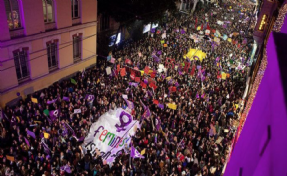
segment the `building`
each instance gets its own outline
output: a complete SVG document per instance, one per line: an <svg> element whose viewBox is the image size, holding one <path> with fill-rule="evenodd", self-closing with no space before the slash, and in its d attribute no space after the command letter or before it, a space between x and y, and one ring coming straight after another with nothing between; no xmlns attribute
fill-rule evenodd
<svg viewBox="0 0 287 176"><path fill-rule="evenodd" d="M247 104L242 116L243 125L237 133L236 139L239 139L234 145L224 176L273 176L286 175L287 171L287 150L287 142L286 138L287 130L286 126L287 122L287 64L286 60L287 56L286 44L287 36L287 20L286 16L287 8L287 1L279 0L280 1L266 0L262 0L258 14L258 21L255 28L254 34L254 38L258 46L258 57L254 63L253 70L251 75L249 96Z"/></svg>
<svg viewBox="0 0 287 176"><path fill-rule="evenodd" d="M25 98L25 96L36 91L44 88L59 80L96 63L97 18L97 0L1 0L0 3L0 95L0 106L4 106L8 102L20 97Z"/></svg>

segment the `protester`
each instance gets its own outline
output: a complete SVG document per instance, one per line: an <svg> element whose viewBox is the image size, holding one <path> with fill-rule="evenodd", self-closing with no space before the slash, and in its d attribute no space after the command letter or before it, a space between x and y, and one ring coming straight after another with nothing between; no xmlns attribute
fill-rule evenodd
<svg viewBox="0 0 287 176"><path fill-rule="evenodd" d="M113 72L107 76L104 64L99 68L88 69L78 74L71 80L60 81L47 88L30 95L13 108L6 107L4 111L5 115L0 124L0 175L92 175L151 175L220 176L224 165L228 158L240 106L240 100L244 92L247 70L250 65L248 56L251 50L250 39L253 30L248 28L251 10L250 6L239 4L225 3L221 6L211 7L208 12L201 11L188 15L169 16L168 22L161 26L147 37L137 42L130 43L122 49L116 49L111 57L115 59L115 64L110 64ZM81 145L89 130L90 125L96 122L100 116L111 109L121 108L126 109L127 105L121 95L127 94L129 100L136 104L133 113L134 119L141 121L141 127L137 132L132 141L133 146L139 151L143 151L143 159L136 158L129 161L130 152L124 152L110 165L106 164L96 152L94 156L90 153L84 154ZM206 57L202 61L184 57L191 47L206 53ZM143 103L151 110L151 116L145 118ZM138 70L144 70L148 67L151 72L140 76ZM130 84L135 82L137 77L141 78L139 84ZM210 30L210 34L204 35L206 30ZM220 41L214 42L216 35ZM170 105L176 105L175 111ZM93 98L86 97L93 94ZM80 110L80 114L74 111Z"/></svg>

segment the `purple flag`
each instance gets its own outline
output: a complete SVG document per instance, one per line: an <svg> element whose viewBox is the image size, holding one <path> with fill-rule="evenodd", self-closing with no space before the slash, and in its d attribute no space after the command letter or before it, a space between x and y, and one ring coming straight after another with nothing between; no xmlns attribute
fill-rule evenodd
<svg viewBox="0 0 287 176"><path fill-rule="evenodd" d="M201 95L201 98L204 98L205 94L205 93Z"/></svg>
<svg viewBox="0 0 287 176"><path fill-rule="evenodd" d="M146 79L144 79L144 83L147 84L148 84L148 80Z"/></svg>
<svg viewBox="0 0 287 176"><path fill-rule="evenodd" d="M49 114L50 117L52 121L58 118L59 114L59 110L52 110L54 111L50 111Z"/></svg>
<svg viewBox="0 0 287 176"><path fill-rule="evenodd" d="M171 84L173 80L171 78L168 82L169 86Z"/></svg>
<svg viewBox="0 0 287 176"><path fill-rule="evenodd" d="M51 101L47 101L47 105L48 103L49 105L54 103L58 100L56 99L55 99Z"/></svg>
<svg viewBox="0 0 287 176"><path fill-rule="evenodd" d="M146 108L142 116L142 120L150 117L151 115L150 109L148 108Z"/></svg>
<svg viewBox="0 0 287 176"><path fill-rule="evenodd" d="M162 53L162 51L160 50L156 53L159 55L163 54Z"/></svg>
<svg viewBox="0 0 287 176"><path fill-rule="evenodd" d="M155 33L155 28L152 28L151 31L151 33Z"/></svg>
<svg viewBox="0 0 287 176"><path fill-rule="evenodd" d="M201 76L201 81L204 81L205 80L205 76Z"/></svg>
<svg viewBox="0 0 287 176"><path fill-rule="evenodd" d="M94 95L86 95L85 99L91 102L93 102L95 98Z"/></svg>
<svg viewBox="0 0 287 176"><path fill-rule="evenodd" d="M158 132L161 126L161 122L160 118L156 118L155 121L156 129Z"/></svg>
<svg viewBox="0 0 287 176"><path fill-rule="evenodd" d="M151 56L153 57L155 62L160 62L160 58L158 56L154 55Z"/></svg>
<svg viewBox="0 0 287 176"><path fill-rule="evenodd" d="M134 103L126 99L123 99L126 101L127 105L130 110L134 109Z"/></svg>
<svg viewBox="0 0 287 176"><path fill-rule="evenodd" d="M131 150L131 154L130 154L132 158L144 158L144 156L142 156L132 145Z"/></svg>
<svg viewBox="0 0 287 176"><path fill-rule="evenodd" d="M162 109L164 109L164 105L162 104L158 104L158 107Z"/></svg>
<svg viewBox="0 0 287 176"><path fill-rule="evenodd" d="M69 101L71 99L69 97L65 97L64 95L63 100L65 101Z"/></svg>
<svg viewBox="0 0 287 176"><path fill-rule="evenodd" d="M24 137L26 145L27 144L30 148L30 144L26 137Z"/></svg>
<svg viewBox="0 0 287 176"><path fill-rule="evenodd" d="M147 90L148 96L153 97L153 96L152 92L148 90L148 92Z"/></svg>
<svg viewBox="0 0 287 176"><path fill-rule="evenodd" d="M27 134L35 139L36 139L35 133L31 131L27 130Z"/></svg>
<svg viewBox="0 0 287 176"><path fill-rule="evenodd" d="M175 86L178 87L179 85L178 81L177 83L176 81Z"/></svg>
<svg viewBox="0 0 287 176"><path fill-rule="evenodd" d="M60 170L64 172L69 173L69 174L72 173L70 166L67 165L69 164L66 165L61 167Z"/></svg>
<svg viewBox="0 0 287 176"><path fill-rule="evenodd" d="M130 86L138 87L138 84L140 83L130 82L129 83Z"/></svg>

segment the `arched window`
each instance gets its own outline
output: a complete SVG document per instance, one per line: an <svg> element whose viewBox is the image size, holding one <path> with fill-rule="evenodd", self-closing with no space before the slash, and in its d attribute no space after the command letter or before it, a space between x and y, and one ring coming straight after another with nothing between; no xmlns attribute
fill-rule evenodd
<svg viewBox="0 0 287 176"><path fill-rule="evenodd" d="M45 23L49 23L54 21L53 18L53 0L42 0L43 4L44 21Z"/></svg>
<svg viewBox="0 0 287 176"><path fill-rule="evenodd" d="M5 4L5 8L6 12L8 25L10 30L12 30L17 29L22 27L21 22L20 14L19 5L17 0L4 0Z"/></svg>
<svg viewBox="0 0 287 176"><path fill-rule="evenodd" d="M71 0L71 3L72 7L71 5L72 14L72 18L79 18L80 16L79 12L79 8L80 4L79 6L79 0Z"/></svg>

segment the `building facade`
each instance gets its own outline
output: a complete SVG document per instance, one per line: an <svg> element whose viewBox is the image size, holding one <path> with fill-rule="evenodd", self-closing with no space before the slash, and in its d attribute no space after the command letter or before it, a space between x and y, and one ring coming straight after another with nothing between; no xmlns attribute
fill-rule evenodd
<svg viewBox="0 0 287 176"><path fill-rule="evenodd" d="M0 106L5 106L6 103L19 97L25 98L26 95L49 86L59 80L96 63L96 48L97 32L97 0L1 0L0 3Z"/></svg>

